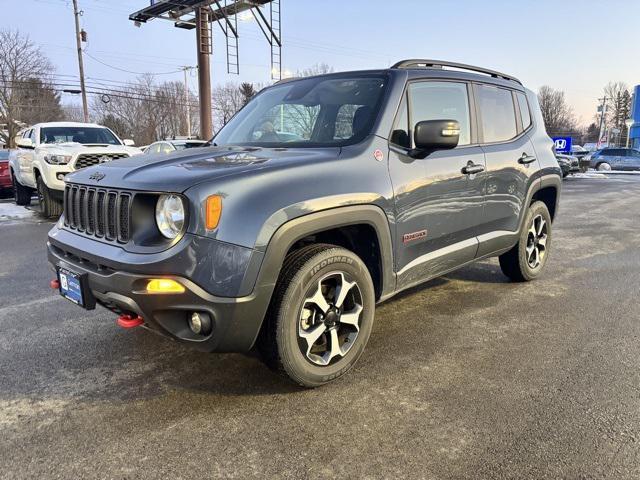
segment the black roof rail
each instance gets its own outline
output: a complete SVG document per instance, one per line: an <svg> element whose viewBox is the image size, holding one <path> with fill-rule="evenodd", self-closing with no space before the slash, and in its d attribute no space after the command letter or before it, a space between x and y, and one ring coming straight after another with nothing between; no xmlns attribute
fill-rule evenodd
<svg viewBox="0 0 640 480"><path fill-rule="evenodd" d="M391 67L392 69L423 68L443 69L445 67L471 71L488 75L494 78L500 78L506 80L517 82L518 84L522 85L521 81L514 77L500 72L476 66L453 62L428 59L406 59L398 62Z"/></svg>

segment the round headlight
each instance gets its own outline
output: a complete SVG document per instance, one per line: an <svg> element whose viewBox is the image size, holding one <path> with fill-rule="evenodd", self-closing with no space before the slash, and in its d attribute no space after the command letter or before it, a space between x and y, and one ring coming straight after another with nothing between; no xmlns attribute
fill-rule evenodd
<svg viewBox="0 0 640 480"><path fill-rule="evenodd" d="M161 195L157 201L156 210L156 223L162 235L169 239L174 239L183 231L185 216L184 206L181 198L176 195Z"/></svg>

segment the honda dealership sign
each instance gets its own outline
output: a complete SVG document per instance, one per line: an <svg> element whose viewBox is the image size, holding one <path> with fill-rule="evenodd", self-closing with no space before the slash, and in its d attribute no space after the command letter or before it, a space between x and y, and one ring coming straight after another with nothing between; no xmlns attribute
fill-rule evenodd
<svg viewBox="0 0 640 480"><path fill-rule="evenodd" d="M562 153L570 153L572 145L572 137L551 137L554 142L556 151Z"/></svg>

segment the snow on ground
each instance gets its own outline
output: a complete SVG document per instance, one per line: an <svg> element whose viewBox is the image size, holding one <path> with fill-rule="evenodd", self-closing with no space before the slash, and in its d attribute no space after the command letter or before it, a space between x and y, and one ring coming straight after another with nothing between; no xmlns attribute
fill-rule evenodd
<svg viewBox="0 0 640 480"><path fill-rule="evenodd" d="M0 202L0 222L12 221L16 220L29 219L34 218L36 214L34 211L24 207L18 206L11 202Z"/></svg>
<svg viewBox="0 0 640 480"><path fill-rule="evenodd" d="M585 173L577 173L571 174L572 177L577 178L608 178L609 175L640 175L640 171L604 171L602 172L590 169Z"/></svg>
<svg viewBox="0 0 640 480"><path fill-rule="evenodd" d="M594 172L589 171L591 172L582 173L578 173L570 174L571 177L576 178L600 178L605 179L608 177L604 174L593 171Z"/></svg>

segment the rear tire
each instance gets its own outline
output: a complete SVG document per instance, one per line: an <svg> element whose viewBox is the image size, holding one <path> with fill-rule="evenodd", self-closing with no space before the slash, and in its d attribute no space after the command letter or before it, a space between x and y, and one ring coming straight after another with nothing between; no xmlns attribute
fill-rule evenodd
<svg viewBox="0 0 640 480"><path fill-rule="evenodd" d="M533 202L527 211L518 243L510 250L499 257L500 266L504 274L512 280L518 282L531 281L538 277L543 271L548 259L552 240L551 219L547 206L541 201Z"/></svg>
<svg viewBox="0 0 640 480"><path fill-rule="evenodd" d="M373 326L375 303L374 287L369 271L360 258L351 251L328 244L319 244L304 247L286 256L257 344L259 350L266 364L271 368L287 376L297 384L306 387L317 387L344 375L356 362L364 350Z"/></svg>
<svg viewBox="0 0 640 480"><path fill-rule="evenodd" d="M31 202L32 190L29 188L22 185L16 180L15 175L12 171L12 178L14 194L15 201L16 205L21 206L29 206Z"/></svg>
<svg viewBox="0 0 640 480"><path fill-rule="evenodd" d="M41 176L37 176L37 189L40 207L40 212L45 218L60 217L63 212L63 203L59 200L53 197L51 190L46 186Z"/></svg>

